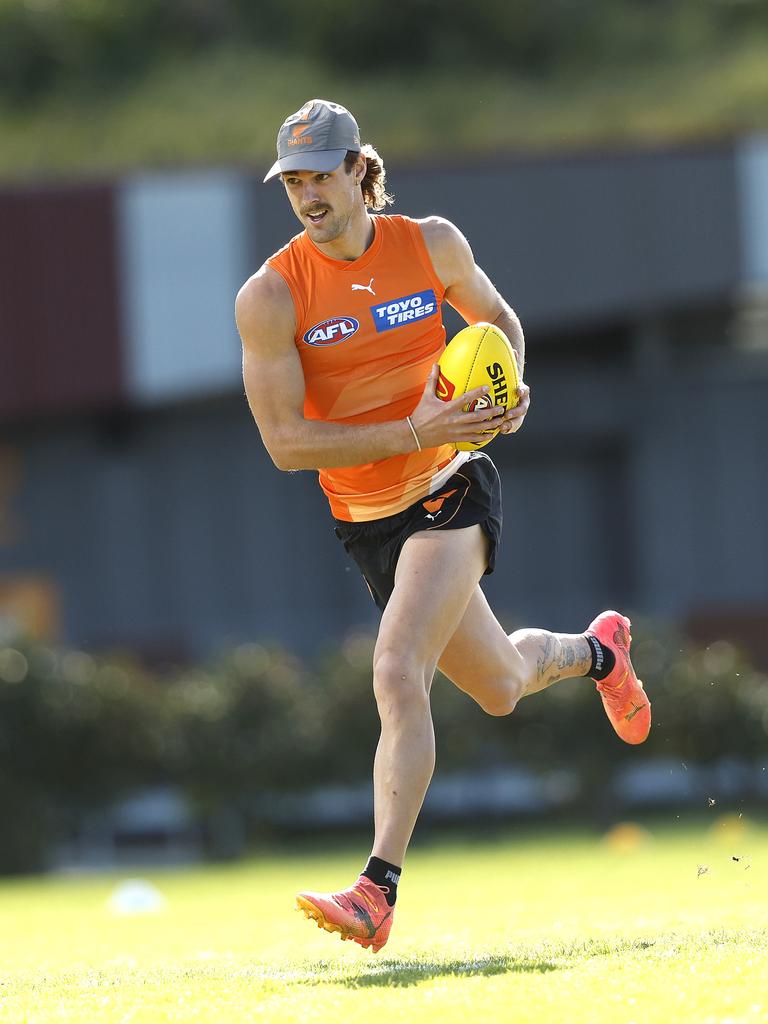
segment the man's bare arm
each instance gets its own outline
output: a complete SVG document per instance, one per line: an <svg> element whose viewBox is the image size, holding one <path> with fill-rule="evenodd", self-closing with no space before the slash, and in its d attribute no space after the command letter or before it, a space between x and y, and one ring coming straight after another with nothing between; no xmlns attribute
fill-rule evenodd
<svg viewBox="0 0 768 1024"><path fill-rule="evenodd" d="M243 372L246 394L264 443L275 465L282 470L314 469L358 465L414 451L417 445L405 419L375 424L349 425L304 418L305 382L301 362L294 343L295 319L292 297L282 278L265 265L241 289L236 301L236 318L243 344ZM494 425L487 410L463 414L462 406L468 398L445 403L435 397L436 373L433 369L421 400L411 417L422 448L434 447L453 440L482 440L482 431Z"/></svg>
<svg viewBox="0 0 768 1024"><path fill-rule="evenodd" d="M471 248L466 238L451 222L439 217L430 217L420 222L427 247L434 267L446 290L445 298L469 324L483 321L495 324L505 333L515 352L520 379L522 380L525 363L525 341L522 327L516 313L503 298L485 273L475 262ZM503 432L513 432L521 426L529 405L529 390L525 384L519 389L520 403L506 415Z"/></svg>
<svg viewBox="0 0 768 1024"><path fill-rule="evenodd" d="M420 222L432 262L446 290L445 300L470 324L482 321L494 323L506 334L516 354L521 379L523 375L525 356L525 346L523 330L517 315L500 294L483 270L476 264L471 248L466 238L451 222L439 217L430 217Z"/></svg>

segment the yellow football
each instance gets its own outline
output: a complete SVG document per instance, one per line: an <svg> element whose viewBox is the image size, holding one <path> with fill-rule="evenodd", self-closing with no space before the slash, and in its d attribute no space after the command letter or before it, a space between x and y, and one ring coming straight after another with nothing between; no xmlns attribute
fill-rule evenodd
<svg viewBox="0 0 768 1024"><path fill-rule="evenodd" d="M465 406L465 411L496 405L507 410L516 406L519 400L517 389L519 382L516 359L511 345L505 334L495 325L482 322L462 328L446 346L439 360L440 373L436 393L443 401L449 401L485 384L491 389L488 395ZM488 435L488 439L478 444L467 442L456 443L456 449L464 451L472 451L483 447L493 439L499 431L495 429L484 432Z"/></svg>

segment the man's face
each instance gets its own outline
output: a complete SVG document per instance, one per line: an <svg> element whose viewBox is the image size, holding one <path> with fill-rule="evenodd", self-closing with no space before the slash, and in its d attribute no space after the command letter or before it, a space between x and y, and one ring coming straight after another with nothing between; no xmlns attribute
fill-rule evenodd
<svg viewBox="0 0 768 1024"><path fill-rule="evenodd" d="M343 162L332 172L295 171L285 172L281 177L294 212L304 226L311 240L316 243L328 243L343 235L357 203L363 203L359 187L364 167L360 160L348 173Z"/></svg>

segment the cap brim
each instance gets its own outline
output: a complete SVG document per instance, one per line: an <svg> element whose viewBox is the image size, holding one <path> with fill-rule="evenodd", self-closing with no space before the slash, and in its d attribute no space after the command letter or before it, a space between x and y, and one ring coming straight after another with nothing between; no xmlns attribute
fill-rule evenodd
<svg viewBox="0 0 768 1024"><path fill-rule="evenodd" d="M293 153L276 161L262 181L266 182L280 174L291 171L300 171L328 172L337 168L346 156L347 149L314 152L309 151Z"/></svg>

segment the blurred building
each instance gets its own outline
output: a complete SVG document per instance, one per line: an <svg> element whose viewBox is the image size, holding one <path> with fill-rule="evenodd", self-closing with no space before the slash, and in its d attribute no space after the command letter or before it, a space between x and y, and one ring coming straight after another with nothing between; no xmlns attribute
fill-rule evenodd
<svg viewBox="0 0 768 1024"><path fill-rule="evenodd" d="M0 191L0 616L35 634L91 647L131 646L156 657L196 657L233 642L275 638L301 650L313 650L376 618L365 587L333 535L329 513L313 473L280 474L263 449L243 396L232 302L241 283L299 228L277 184L262 185L256 171L212 170L142 175L107 183ZM718 147L495 160L478 164L391 166L388 171L398 213L446 215L470 237L477 259L520 314L527 331L532 406L524 432L489 449L502 472L507 520L499 565L486 590L504 621L576 631L600 608L613 605L685 623L701 636L732 633L761 647L768 612L768 140L751 139Z"/></svg>

